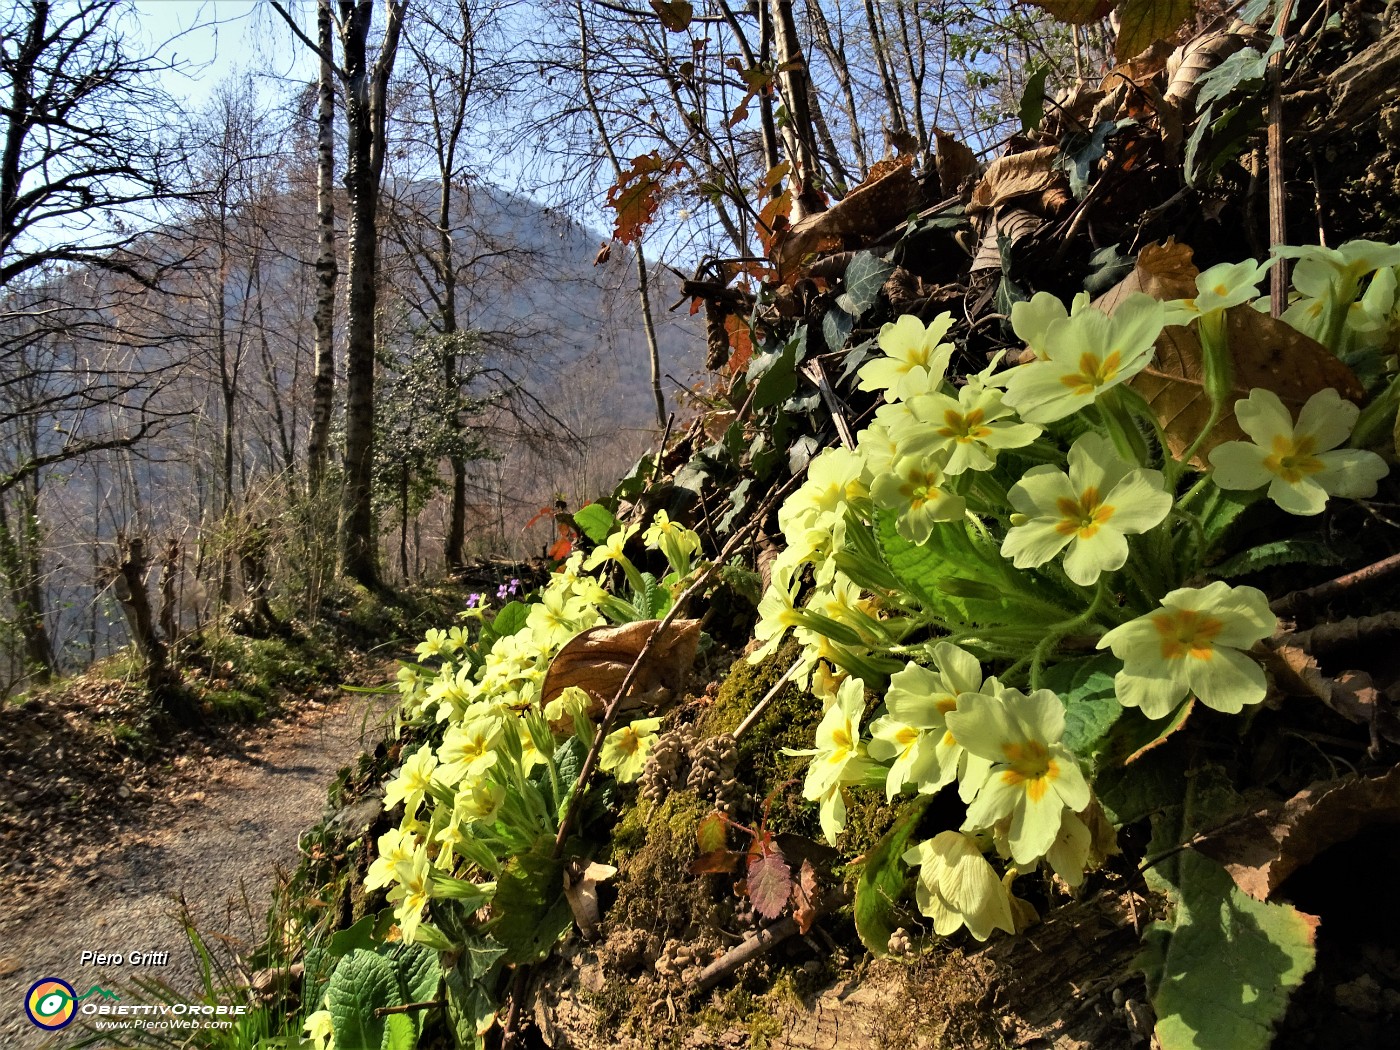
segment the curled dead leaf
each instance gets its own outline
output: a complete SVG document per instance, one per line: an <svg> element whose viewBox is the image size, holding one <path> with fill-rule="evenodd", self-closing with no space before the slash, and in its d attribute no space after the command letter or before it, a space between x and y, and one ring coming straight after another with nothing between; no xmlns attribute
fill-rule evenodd
<svg viewBox="0 0 1400 1050"><path fill-rule="evenodd" d="M1331 846L1350 840L1367 827L1375 824L1400 822L1400 765L1379 776L1350 775L1336 780L1314 784L1279 805L1265 807L1204 834L1193 843L1193 849L1222 864L1242 891L1257 900L1267 900L1288 877Z"/></svg>
<svg viewBox="0 0 1400 1050"><path fill-rule="evenodd" d="M989 166L974 190L967 210L974 214L1000 207L1012 201L1051 217L1072 200L1066 174L1057 165L1062 155L1058 147L1045 147L995 159Z"/></svg>
<svg viewBox="0 0 1400 1050"><path fill-rule="evenodd" d="M619 870L614 866L595 862L584 863L581 859L575 858L564 867L564 893L582 937L586 940L592 940L596 935L600 919L597 885L614 877Z"/></svg>
<svg viewBox="0 0 1400 1050"><path fill-rule="evenodd" d="M660 622L649 620L614 626L596 627L581 633L565 645L555 657L546 674L539 703L544 706L570 686L578 686L591 697L590 716L600 713L614 697L627 674ZM622 705L624 710L668 700L681 685L694 660L700 633L700 620L676 620L663 630L638 672ZM561 732L571 731L570 724L554 727Z"/></svg>
<svg viewBox="0 0 1400 1050"><path fill-rule="evenodd" d="M777 264L783 281L787 281L800 274L813 255L844 247L853 247L878 238L906 219L918 202L920 191L912 170L912 157L907 156L876 165L866 179L827 211L801 219L776 237L770 253Z"/></svg>

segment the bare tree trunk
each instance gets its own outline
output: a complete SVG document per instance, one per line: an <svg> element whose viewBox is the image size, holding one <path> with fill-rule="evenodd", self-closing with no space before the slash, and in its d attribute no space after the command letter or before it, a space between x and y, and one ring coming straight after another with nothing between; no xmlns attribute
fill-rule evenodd
<svg viewBox="0 0 1400 1050"><path fill-rule="evenodd" d="M770 0L778 74L779 88L788 111L788 119L782 130L793 169L793 182L796 187L791 218L795 222L804 216L821 209L817 191L821 178L821 169L815 137L809 94L809 76L796 29L791 0Z"/></svg>
<svg viewBox="0 0 1400 1050"><path fill-rule="evenodd" d="M308 489L313 497L318 491L325 468L334 395L334 301L338 270L335 248L333 171L334 165L334 118L333 73L330 58L333 42L330 0L317 0L317 39L321 52L317 116L317 208L318 254L316 263L317 293L315 312L314 375L310 430L308 442Z"/></svg>
<svg viewBox="0 0 1400 1050"><path fill-rule="evenodd" d="M350 212L347 228L348 256L345 485L343 498L342 569L349 576L367 587L380 586L373 500L377 278L377 214L385 148L386 88L394 63L401 28L404 0L388 0L388 19L377 57L371 67L367 58L367 40L374 7L373 0L340 0L339 30L344 58L347 161L345 181Z"/></svg>
<svg viewBox="0 0 1400 1050"><path fill-rule="evenodd" d="M10 528L3 494L0 494L0 575L4 576L9 599L24 649L23 673L40 684L49 681L56 669L55 655L47 628L44 610L44 598L37 553L34 547L38 532L32 525L35 516L30 512L28 493L21 493L25 521L20 526L25 535L17 536Z"/></svg>
<svg viewBox="0 0 1400 1050"><path fill-rule="evenodd" d="M901 98L891 71L885 34L872 0L864 0L864 7L871 40L872 51L875 56L891 124L888 132L891 137L903 138L907 133Z"/></svg>

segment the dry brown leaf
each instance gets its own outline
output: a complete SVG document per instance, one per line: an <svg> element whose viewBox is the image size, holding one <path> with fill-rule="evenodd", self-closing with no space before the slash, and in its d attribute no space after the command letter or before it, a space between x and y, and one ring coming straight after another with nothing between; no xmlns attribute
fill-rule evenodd
<svg viewBox="0 0 1400 1050"><path fill-rule="evenodd" d="M1168 59L1166 66L1168 81L1164 96L1168 101L1191 103L1196 95L1198 81L1206 73L1220 65L1225 59L1247 46L1254 35L1254 28L1239 20L1230 24L1198 34L1177 48Z"/></svg>
<svg viewBox="0 0 1400 1050"><path fill-rule="evenodd" d="M569 686L579 686L593 699L588 713L595 716L613 699L627 674L660 621L648 620L613 626L596 627L581 633L564 646L551 663L542 687L540 705L546 705ZM648 655L632 684L623 708L643 705L665 690L667 698L678 689L694 660L700 636L700 620L676 620L666 627Z"/></svg>
<svg viewBox="0 0 1400 1050"><path fill-rule="evenodd" d="M973 192L967 211L974 214L1000 207L1012 201L1037 210L1048 216L1057 212L1072 199L1066 174L1056 166L1062 154L1058 147L1045 147L998 158L991 163Z"/></svg>
<svg viewBox="0 0 1400 1050"><path fill-rule="evenodd" d="M1013 244L1035 233L1045 222L1042 216L1022 208L1008 208L997 212L995 222L986 222L970 268L971 273L988 269L1001 270L1000 238L1005 237Z"/></svg>
<svg viewBox="0 0 1400 1050"><path fill-rule="evenodd" d="M1331 386L1343 396L1360 404L1366 393L1352 371L1321 344L1283 322L1243 304L1227 312L1227 331L1234 363L1233 392L1242 399L1255 387L1273 391L1295 414L1312 394ZM1204 391L1202 352L1195 330L1173 325L1158 337L1154 362L1131 381L1131 385L1150 403L1162 424L1174 454L1181 454L1206 424L1210 414L1209 399ZM1194 297L1196 271L1189 246L1170 241L1144 249L1133 272L1094 304L1109 313L1131 293L1140 291L1162 300ZM1203 463L1208 452L1223 441L1244 439L1232 414L1226 414L1199 449L1196 462Z"/></svg>
<svg viewBox="0 0 1400 1050"><path fill-rule="evenodd" d="M797 923L799 934L806 935L819 914L818 902L820 897L820 890L815 870L809 859L803 859L798 879L793 882L791 890L791 903L793 920Z"/></svg>
<svg viewBox="0 0 1400 1050"><path fill-rule="evenodd" d="M776 238L771 255L778 266L782 280L787 281L800 272L811 256L848 246L847 240L863 241L878 238L906 219L919 198L919 187L912 171L912 157L902 157L892 162L879 164L865 180L829 210L800 220Z"/></svg>
<svg viewBox="0 0 1400 1050"><path fill-rule="evenodd" d="M584 940L592 940L596 935L600 920L600 914L597 885L614 877L619 868L594 861L584 864L581 859L576 859L566 865L564 873L564 893L577 925Z"/></svg>
<svg viewBox="0 0 1400 1050"><path fill-rule="evenodd" d="M1194 12L1196 0L1118 0L1117 11L1119 22L1114 56L1121 62L1137 56L1157 41L1171 39Z"/></svg>
<svg viewBox="0 0 1400 1050"><path fill-rule="evenodd" d="M965 182L975 177L979 169L977 158L971 149L953 137L935 127L935 141L936 145L935 164L941 192L946 198L958 194Z"/></svg>
<svg viewBox="0 0 1400 1050"><path fill-rule="evenodd" d="M1267 900L1288 876L1331 846L1348 841L1371 824L1400 822L1400 767L1394 767L1384 774L1370 777L1351 776L1312 785L1285 802L1231 821L1193 843L1195 850L1222 864L1242 891L1257 900Z"/></svg>
<svg viewBox="0 0 1400 1050"><path fill-rule="evenodd" d="M1058 20L1076 25L1086 25L1104 18L1114 6L1114 0L1033 0L1034 4L1046 11Z"/></svg>

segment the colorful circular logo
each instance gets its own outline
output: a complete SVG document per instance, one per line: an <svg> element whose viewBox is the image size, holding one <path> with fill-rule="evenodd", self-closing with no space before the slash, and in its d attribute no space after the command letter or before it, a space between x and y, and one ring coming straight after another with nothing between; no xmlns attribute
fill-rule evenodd
<svg viewBox="0 0 1400 1050"><path fill-rule="evenodd" d="M44 978L37 982L29 989L25 1003L26 1014L33 1024L45 1030L56 1030L65 1027L72 1021L76 1011L76 993L72 986L59 978Z"/></svg>

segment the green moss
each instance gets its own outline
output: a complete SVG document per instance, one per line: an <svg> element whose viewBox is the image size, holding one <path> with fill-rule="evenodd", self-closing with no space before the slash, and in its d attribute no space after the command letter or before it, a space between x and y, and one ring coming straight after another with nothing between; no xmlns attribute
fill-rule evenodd
<svg viewBox="0 0 1400 1050"><path fill-rule="evenodd" d="M691 792L674 791L657 807L638 800L624 812L612 840L611 862L620 869L615 881L619 897L608 914L611 923L680 936L693 935L697 921L708 915L711 905L709 888L705 881L689 875L689 866L697 854L696 828L711 809Z"/></svg>

